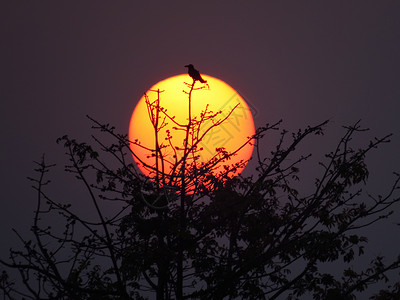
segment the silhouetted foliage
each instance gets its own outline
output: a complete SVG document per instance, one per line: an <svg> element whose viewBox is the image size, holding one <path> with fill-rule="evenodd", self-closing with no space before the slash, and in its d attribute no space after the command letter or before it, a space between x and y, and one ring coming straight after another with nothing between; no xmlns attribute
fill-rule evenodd
<svg viewBox="0 0 400 300"><path fill-rule="evenodd" d="M398 202L399 177L396 173L392 187L384 196L374 196L362 192L369 174L365 159L369 152L389 141L390 135L375 139L363 147L354 149L352 138L363 130L359 123L344 128L344 134L333 151L327 154L320 164L322 172L313 185L302 191L302 184L311 180L300 176L301 164L311 156L296 154L296 148L312 135L322 135L327 122L306 128L290 135L285 130L280 131L280 122L262 127L246 142L255 144L254 158L258 165L251 176L230 176L243 164L229 165L230 154L222 146L208 162L202 163L192 158L200 155L199 140L195 140L197 126L200 121L190 117L187 124L182 159L177 158L170 169L156 167L156 163L163 163L165 145L161 142L149 151L151 157L155 157L154 164L144 160L142 165L152 171L151 179L144 177L131 159L130 143L140 144L140 141L129 141L126 135L117 134L114 128L100 123L93 119L94 129L114 138L114 143L108 144L93 136L94 146L64 136L57 141L65 147L69 162L65 170L75 176L85 186L97 216L97 221L84 219L68 204L60 203L46 194L48 172L52 167L43 159L37 163L37 177L30 178L37 193L37 205L31 230L33 237L28 239L17 233L23 246L18 250L11 250L9 260L0 260L3 266L18 270L22 283L14 284L5 271L0 278L0 287L6 299L143 299L147 297L161 299L301 299L355 299L355 293L365 291L376 282L388 280L388 271L399 270L400 258L384 264L384 257L375 257L364 270L358 271L347 265L362 255L368 239L362 235L362 229L384 220L392 214L392 206ZM158 102L148 100L149 113L157 136L158 120L167 116L158 93ZM275 148L266 156L260 142L265 135L279 134L280 138ZM370 299L399 299L399 283L393 283L386 291L381 291ZM46 226L44 221L49 214L56 214L65 225L62 231ZM343 262L342 274L326 272L328 266ZM205 113L205 117L215 119L214 126L220 126L225 120L217 114ZM121 208L114 214L101 208L108 201ZM194 91L195 80L189 87L188 99ZM223 171L216 169L217 162L225 164Z"/></svg>

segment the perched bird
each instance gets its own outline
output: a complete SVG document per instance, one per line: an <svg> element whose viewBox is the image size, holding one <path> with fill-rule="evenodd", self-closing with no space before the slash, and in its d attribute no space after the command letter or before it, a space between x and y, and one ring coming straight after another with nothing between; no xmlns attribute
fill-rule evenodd
<svg viewBox="0 0 400 300"><path fill-rule="evenodd" d="M188 68L188 73L190 77L192 77L195 81L197 80L201 82L202 83L206 83L207 81L202 78L198 70L196 70L192 64L188 64L190 65L186 65L184 66Z"/></svg>

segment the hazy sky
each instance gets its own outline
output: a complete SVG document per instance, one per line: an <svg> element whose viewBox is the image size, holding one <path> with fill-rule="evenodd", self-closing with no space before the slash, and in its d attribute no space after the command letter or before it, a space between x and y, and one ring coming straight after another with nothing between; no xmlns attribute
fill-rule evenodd
<svg viewBox="0 0 400 300"><path fill-rule="evenodd" d="M13 240L11 226L24 231L31 222L36 197L25 176L32 176L33 160L39 160L44 152L49 161L59 164L52 177L63 196L78 205L76 187L61 175L64 149L55 143L56 138L66 134L88 141L91 131L86 114L115 126L121 132L127 132L130 116L138 99L153 84L170 76L187 72L183 65L191 63L203 73L222 79L238 91L258 111L254 118L256 126L283 119L286 128L295 129L327 119L331 120L324 143L333 143L341 132L341 127L362 119L363 124L372 129L371 135L394 133L393 142L371 158L371 189L388 186L392 171L400 171L400 126L398 117L400 94L400 1L393 1L127 1L9 1L0 2L0 23L1 171L0 233L3 241L0 247L2 257ZM376 254L393 243L389 238L377 246ZM384 227L386 236L396 227Z"/></svg>

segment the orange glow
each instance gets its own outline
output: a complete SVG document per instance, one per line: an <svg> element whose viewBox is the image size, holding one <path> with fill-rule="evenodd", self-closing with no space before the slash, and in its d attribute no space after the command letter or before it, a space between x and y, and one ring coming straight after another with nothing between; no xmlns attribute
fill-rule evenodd
<svg viewBox="0 0 400 300"><path fill-rule="evenodd" d="M202 74L203 78L208 81L206 85L196 81L191 97L191 117L199 120L208 103L207 111L222 113L202 124L200 132L205 132L213 123L226 117L233 108L238 105L227 119L221 124L211 129L200 142L198 149L203 148L197 163L208 162L216 153L216 148L223 147L229 152L235 151L245 143L255 132L253 119L248 106L240 95L226 83L216 78ZM163 91L159 94L159 105L165 109L168 116L174 117L173 121L169 119L164 114L160 112L159 127L165 117L166 125L159 130L158 139L160 145L165 146L162 150L165 162L164 173L170 172L173 164L176 160L182 157L183 153L182 149L186 135L184 130L176 130L177 125L173 122L181 124L188 124L189 95L183 91L189 92L192 79L186 74L171 77L155 84L146 94L150 102L154 102L157 98L157 90ZM141 164L139 160L155 168L156 160L150 149L155 149L155 130L150 120L145 95L139 101L134 110L131 119L129 129L129 138L131 142L131 149L135 156L135 160L142 172L147 176L151 173ZM234 156L228 161L220 164L232 164L250 159L253 149L253 145L247 144ZM177 154L174 158L174 151L166 139L168 130L171 135L171 143L177 150ZM233 175L239 174L243 169L239 169ZM222 166L218 166L217 170L222 170ZM134 143L136 141L140 142L140 146ZM158 168L161 172L160 163Z"/></svg>

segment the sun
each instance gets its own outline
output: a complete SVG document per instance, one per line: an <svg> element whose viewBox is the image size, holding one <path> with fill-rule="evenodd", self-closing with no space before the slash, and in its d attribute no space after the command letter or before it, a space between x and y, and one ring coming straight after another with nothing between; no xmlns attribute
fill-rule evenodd
<svg viewBox="0 0 400 300"><path fill-rule="evenodd" d="M216 166L216 170L223 170L223 165L249 161L254 149L252 143L246 143L255 133L253 118L249 107L243 98L228 84L217 78L202 74L207 83L203 84L197 81L191 94L191 105L189 113L189 91L193 81L186 73L168 78L153 85L139 101L132 114L129 127L129 133L130 147L135 161L144 174L151 177L157 170L166 174L173 171L174 166L184 154L183 150L186 139L185 125L188 121L190 112L193 129L199 124L197 138L202 137L196 146L196 157L188 157L200 165L208 162L215 157L218 148L230 152L236 152L234 156ZM245 166L245 162L241 167L232 172L231 176L238 175ZM164 161L159 160L161 154ZM193 145L193 140L194 136L190 137Z"/></svg>

